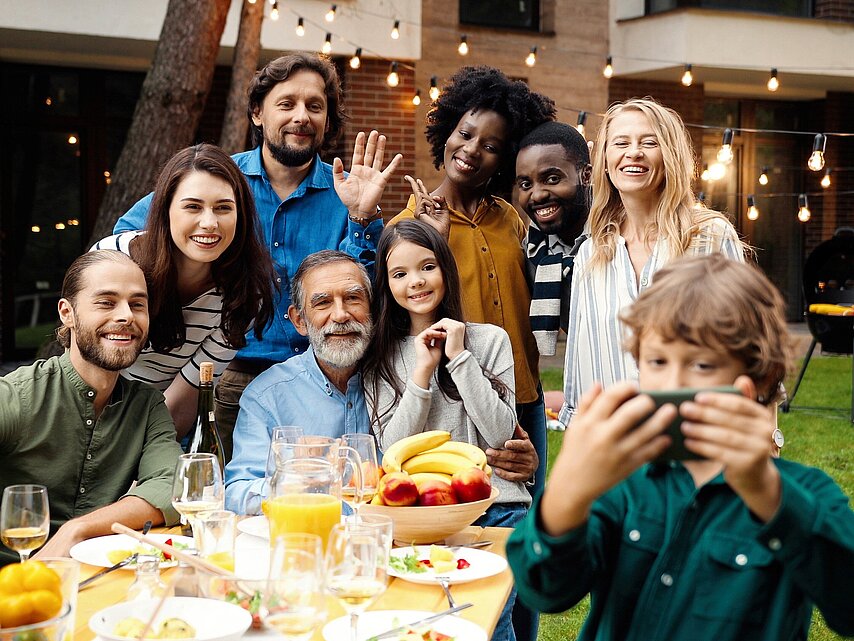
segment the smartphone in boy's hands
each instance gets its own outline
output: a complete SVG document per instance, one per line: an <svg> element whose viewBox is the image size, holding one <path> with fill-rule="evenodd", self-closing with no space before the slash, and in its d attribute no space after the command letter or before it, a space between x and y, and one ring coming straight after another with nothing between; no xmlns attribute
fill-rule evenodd
<svg viewBox="0 0 854 641"><path fill-rule="evenodd" d="M742 394L739 390L731 385L705 388L683 388L672 390L641 391L638 393L650 396L655 403L656 411L664 405L670 403L674 404L678 410L681 403L693 400L699 392L710 392L736 394ZM685 448L684 441L685 437L681 429L683 418L679 412L668 426L666 432L671 438L672 442L665 451L653 461L660 462L675 460L696 460L704 458Z"/></svg>

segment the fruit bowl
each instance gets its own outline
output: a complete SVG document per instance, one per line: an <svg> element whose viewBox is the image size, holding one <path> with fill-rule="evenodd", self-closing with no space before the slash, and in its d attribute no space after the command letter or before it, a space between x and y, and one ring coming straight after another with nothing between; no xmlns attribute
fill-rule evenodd
<svg viewBox="0 0 854 641"><path fill-rule="evenodd" d="M389 516L394 522L394 540L402 544L423 544L441 542L447 537L459 532L479 518L492 504L498 496L499 492L494 486L489 498L474 502L435 506L419 506L401 507L367 504L360 506L360 511L366 514L379 514Z"/></svg>
<svg viewBox="0 0 854 641"><path fill-rule="evenodd" d="M49 641L63 641L73 636L74 619L72 609L69 603L65 602L59 614L55 617L39 623L24 626L4 628L0 629L0 641L24 641L28 640Z"/></svg>

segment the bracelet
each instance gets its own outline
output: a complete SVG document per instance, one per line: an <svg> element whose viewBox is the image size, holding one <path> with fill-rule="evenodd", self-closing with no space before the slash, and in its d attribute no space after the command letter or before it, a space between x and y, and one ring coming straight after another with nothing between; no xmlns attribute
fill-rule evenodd
<svg viewBox="0 0 854 641"><path fill-rule="evenodd" d="M375 220L381 216L382 212L381 208L377 204L375 215L368 217L360 217L354 216L348 213L348 219L352 222L364 226Z"/></svg>

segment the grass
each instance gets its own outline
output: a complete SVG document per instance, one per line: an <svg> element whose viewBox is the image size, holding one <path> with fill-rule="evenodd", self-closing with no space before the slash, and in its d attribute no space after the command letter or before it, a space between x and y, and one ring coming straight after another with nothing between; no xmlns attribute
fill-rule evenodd
<svg viewBox="0 0 854 641"><path fill-rule="evenodd" d="M779 415L779 425L786 438L783 456L791 460L822 469L832 477L849 497L854 495L854 465L851 461L854 432L850 419L852 357L816 357L811 361L790 413ZM577 637L589 609L589 596L573 608L561 614L541 615L538 641L571 641ZM843 638L829 630L819 612L815 611L808 641L839 641ZM547 390L562 390L562 370L548 369L541 372L543 387ZM549 470L560 448L564 432L548 432L548 463Z"/></svg>

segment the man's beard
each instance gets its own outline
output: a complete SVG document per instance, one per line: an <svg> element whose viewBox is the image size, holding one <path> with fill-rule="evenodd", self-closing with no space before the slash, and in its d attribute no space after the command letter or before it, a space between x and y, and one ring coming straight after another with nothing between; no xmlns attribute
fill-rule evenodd
<svg viewBox="0 0 854 641"><path fill-rule="evenodd" d="M73 330L74 338L81 356L84 360L102 369L110 371L119 371L133 365L140 353L145 340L139 336L138 331L124 327L117 329L115 333L126 333L130 331L133 335L132 341L137 340L136 349L130 350L117 348L113 350L104 347L100 342L100 334L109 333L83 326L77 322Z"/></svg>
<svg viewBox="0 0 854 641"><path fill-rule="evenodd" d="M368 346L373 329L373 322L369 319L362 323L351 320L345 323L331 321L321 328L314 327L311 323L307 323L309 341L317 358L337 369L349 368L355 366L363 356ZM355 333L359 335L345 339L340 338L329 339L328 334Z"/></svg>
<svg viewBox="0 0 854 641"><path fill-rule="evenodd" d="M315 156L319 150L321 145L314 141L310 146L303 148L290 146L284 143L275 142L268 137L265 132L264 139L264 143L267 148L274 159L281 164L288 167L300 167L310 162Z"/></svg>
<svg viewBox="0 0 854 641"><path fill-rule="evenodd" d="M531 212L526 212L538 229L546 234L558 235L575 230L576 235L580 234L589 213L588 187L579 183L576 189L575 196L571 199L557 199L553 201L560 206L562 210L560 219L542 225ZM575 239L566 239L570 241Z"/></svg>

